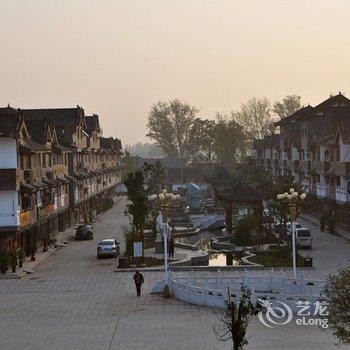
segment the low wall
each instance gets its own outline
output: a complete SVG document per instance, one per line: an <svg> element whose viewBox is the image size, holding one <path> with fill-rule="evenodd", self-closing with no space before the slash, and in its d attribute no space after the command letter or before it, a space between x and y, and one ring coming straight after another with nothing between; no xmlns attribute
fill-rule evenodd
<svg viewBox="0 0 350 350"><path fill-rule="evenodd" d="M198 305L221 308L225 306L225 302L228 297L228 291L232 298L240 298L242 286L247 287L252 293L251 298L254 303L259 299L266 299L273 305L282 302L288 305L294 313L298 310L297 305L297 301L309 301L312 305L318 300L323 300L322 291L325 281L321 280L314 280L302 278L295 279L278 276L260 277L253 276L235 277L194 276L175 278L171 276L169 282L172 296L182 301Z"/></svg>

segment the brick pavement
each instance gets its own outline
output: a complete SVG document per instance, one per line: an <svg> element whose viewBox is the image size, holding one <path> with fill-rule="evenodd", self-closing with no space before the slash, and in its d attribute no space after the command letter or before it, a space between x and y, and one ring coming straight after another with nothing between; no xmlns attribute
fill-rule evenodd
<svg viewBox="0 0 350 350"><path fill-rule="evenodd" d="M0 280L0 349L46 350L77 349L167 349L171 350L204 349L230 349L229 344L218 343L213 334L212 325L217 319L212 310L188 304L172 299L166 300L156 295L149 294L156 280L162 277L160 272L144 272L145 284L141 298L136 297L131 273L113 273L114 261L109 259L96 260L96 241L111 236L121 240L122 234L118 226L126 221L123 215L125 200L98 219L95 225L95 241L71 242L68 246L53 253L41 264L37 266L35 274L27 276L19 280ZM249 328L250 343L247 350L282 349L286 350L311 349L319 350L344 349L346 347L336 347L330 333L314 328L299 327L291 325L276 329L267 329L254 319Z"/></svg>

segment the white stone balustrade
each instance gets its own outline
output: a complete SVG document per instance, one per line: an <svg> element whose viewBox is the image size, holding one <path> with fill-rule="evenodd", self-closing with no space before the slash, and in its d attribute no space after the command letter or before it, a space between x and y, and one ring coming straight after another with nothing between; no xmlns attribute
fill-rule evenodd
<svg viewBox="0 0 350 350"><path fill-rule="evenodd" d="M296 279L275 275L274 273L270 276L250 276L224 277L218 273L218 276L194 276L192 271L188 277L174 277L170 274L170 286L172 296L180 300L193 304L214 307L224 307L228 296L228 290L233 298L239 298L241 294L241 289L243 286L249 289L252 293L251 297L253 302L260 298L266 299L273 303L279 301L283 302L289 305L294 313L297 311L297 301L308 301L313 304L316 300L324 300L322 294L322 290L325 284L325 280L313 280L301 277Z"/></svg>

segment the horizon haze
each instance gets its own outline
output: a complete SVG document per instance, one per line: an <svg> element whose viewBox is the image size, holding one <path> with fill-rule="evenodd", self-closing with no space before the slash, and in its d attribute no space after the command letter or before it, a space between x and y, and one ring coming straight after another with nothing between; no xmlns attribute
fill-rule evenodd
<svg viewBox="0 0 350 350"><path fill-rule="evenodd" d="M20 108L67 107L82 106L87 115L100 114L104 135L121 137L123 144L148 141L145 128L147 115L153 104L161 100L179 98L200 109L200 117L212 118L216 112L228 113L252 97L267 97L273 101L282 99L286 94L300 94L304 104L316 104L339 91L347 95L350 75L349 62L350 2L345 0L325 1L282 1L278 0L241 2L224 0L219 1L199 0L145 0L103 1L65 0L57 1L39 0L32 2L14 0L1 3L0 39L1 43L0 69L2 80L0 98L0 106L9 105Z"/></svg>

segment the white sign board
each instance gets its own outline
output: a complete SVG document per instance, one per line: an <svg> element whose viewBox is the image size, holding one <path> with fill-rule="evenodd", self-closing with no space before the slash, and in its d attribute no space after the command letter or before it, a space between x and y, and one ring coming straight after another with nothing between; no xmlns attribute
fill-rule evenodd
<svg viewBox="0 0 350 350"><path fill-rule="evenodd" d="M142 242L140 241L138 242L134 242L134 252L133 256L136 257L142 257Z"/></svg>

